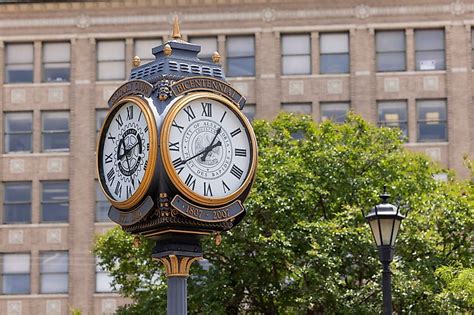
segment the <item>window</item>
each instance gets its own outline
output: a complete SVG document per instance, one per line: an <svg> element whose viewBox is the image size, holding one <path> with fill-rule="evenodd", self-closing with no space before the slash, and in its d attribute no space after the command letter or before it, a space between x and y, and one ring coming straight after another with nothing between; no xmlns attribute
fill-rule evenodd
<svg viewBox="0 0 474 315"><path fill-rule="evenodd" d="M429 70L445 70L445 35L443 30L415 30L415 50L416 66L416 70L420 70L424 71Z"/></svg>
<svg viewBox="0 0 474 315"><path fill-rule="evenodd" d="M40 253L40 283L41 281L40 290L41 293L68 293L68 267L69 263L68 252L62 251L56 251L54 252L44 252Z"/></svg>
<svg viewBox="0 0 474 315"><path fill-rule="evenodd" d="M16 253L14 254L4 254L1 256L2 260L2 294L30 294L30 254L20 254Z"/></svg>
<svg viewBox="0 0 474 315"><path fill-rule="evenodd" d="M447 125L446 102L445 100L425 100L417 102L418 131L418 142L441 141L447 141Z"/></svg>
<svg viewBox="0 0 474 315"><path fill-rule="evenodd" d="M6 77L5 79L6 83L33 83L33 61L34 63L33 43L22 43L20 44L6 44Z"/></svg>
<svg viewBox="0 0 474 315"><path fill-rule="evenodd" d="M379 125L389 127L393 127L401 129L406 138L408 136L407 113L407 105L406 101L384 101L378 103L378 107Z"/></svg>
<svg viewBox="0 0 474 315"><path fill-rule="evenodd" d="M337 123L344 123L346 119L347 114L349 110L349 104L347 103L321 103L320 112L321 110L321 121L330 120Z"/></svg>
<svg viewBox="0 0 474 315"><path fill-rule="evenodd" d="M136 39L134 43L134 56L139 56L141 60L141 64L145 64L151 62L155 60L155 56L152 53L152 48L156 47L162 44L162 40L160 39Z"/></svg>
<svg viewBox="0 0 474 315"><path fill-rule="evenodd" d="M345 73L349 73L349 40L348 33L324 33L320 35L320 74Z"/></svg>
<svg viewBox="0 0 474 315"><path fill-rule="evenodd" d="M41 183L42 185L42 197L41 201L42 211L42 215L41 222L68 222L69 218L69 181L46 181Z"/></svg>
<svg viewBox="0 0 474 315"><path fill-rule="evenodd" d="M376 49L377 67L377 71L383 72L384 71L406 71L406 48L405 31L376 31Z"/></svg>
<svg viewBox="0 0 474 315"><path fill-rule="evenodd" d="M249 121L253 121L255 117L256 109L256 105L254 104L246 104L242 110L242 113L246 116Z"/></svg>
<svg viewBox="0 0 474 315"><path fill-rule="evenodd" d="M254 36L235 36L233 37L228 37L226 42L227 50L227 76L231 77L244 76L255 76L255 51Z"/></svg>
<svg viewBox="0 0 474 315"><path fill-rule="evenodd" d="M96 292L100 293L105 292L113 292L114 290L113 286L111 285L113 278L111 275L100 266L100 262L99 258L96 258Z"/></svg>
<svg viewBox="0 0 474 315"><path fill-rule="evenodd" d="M23 152L24 153L32 151L32 120L33 114L30 112L12 112L4 114L4 123L5 129L4 133L5 137L5 153L19 152Z"/></svg>
<svg viewBox="0 0 474 315"><path fill-rule="evenodd" d="M96 182L96 222L106 222L110 221L108 215L108 211L110 207L110 203L109 202L105 196L100 186L99 182Z"/></svg>
<svg viewBox="0 0 474 315"><path fill-rule="evenodd" d="M5 182L4 184L3 209L4 207L3 223L7 224L18 223L31 223L31 210L32 188L31 182Z"/></svg>
<svg viewBox="0 0 474 315"><path fill-rule="evenodd" d="M125 79L125 41L121 40L115 41L101 41L97 43L97 72L98 70L97 77L98 80L121 80Z"/></svg>
<svg viewBox="0 0 474 315"><path fill-rule="evenodd" d="M43 82L58 82L69 81L70 77L70 43L61 43L57 42L55 43L44 43L43 48Z"/></svg>
<svg viewBox="0 0 474 315"><path fill-rule="evenodd" d="M199 54L198 53L198 58L204 61L211 62L212 62L212 55L216 52L218 51L217 37L192 37L190 40L191 43L196 44L201 46L201 50Z"/></svg>
<svg viewBox="0 0 474 315"><path fill-rule="evenodd" d="M42 152L63 151L69 151L69 112L42 112Z"/></svg>
<svg viewBox="0 0 474 315"><path fill-rule="evenodd" d="M310 115L312 112L312 104L310 103L282 103L281 106L281 110L289 113L298 114L306 114Z"/></svg>
<svg viewBox="0 0 474 315"><path fill-rule="evenodd" d="M309 34L300 34L298 35L283 35L281 40L282 54L282 74L288 75L301 74L311 74L311 43Z"/></svg>
<svg viewBox="0 0 474 315"><path fill-rule="evenodd" d="M96 138L98 138L98 136L104 121L109 110L107 109L97 109L96 112Z"/></svg>

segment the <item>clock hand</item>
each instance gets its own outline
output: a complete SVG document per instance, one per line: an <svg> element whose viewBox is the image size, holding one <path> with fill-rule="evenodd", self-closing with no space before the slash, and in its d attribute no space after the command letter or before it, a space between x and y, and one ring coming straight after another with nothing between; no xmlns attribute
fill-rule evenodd
<svg viewBox="0 0 474 315"><path fill-rule="evenodd" d="M201 161L205 161L205 160L207 156L215 147L220 146L222 145L221 141L218 141L217 143L213 145L206 148L203 153L204 153L202 157L201 156Z"/></svg>
<svg viewBox="0 0 474 315"><path fill-rule="evenodd" d="M203 152L204 152L204 154L201 158L201 161L205 161L205 159L208 153L212 150L214 142L221 131L221 127L219 127L214 137L209 145L209 146L206 147ZM209 149L210 147L211 149Z"/></svg>
<svg viewBox="0 0 474 315"><path fill-rule="evenodd" d="M203 154L207 155L212 149L218 146L222 145L220 141L218 143L214 144L213 144L216 139L218 135L221 131L221 128L219 128L216 133L210 145L208 146L203 150L191 157L187 159L181 161L181 164L185 164L189 161ZM204 161L203 158L202 160Z"/></svg>
<svg viewBox="0 0 474 315"><path fill-rule="evenodd" d="M119 142L117 150L117 160L121 160L126 153L125 142L124 144L124 140L123 138L119 140ZM124 150L124 154L120 154L120 150L122 146L123 145Z"/></svg>

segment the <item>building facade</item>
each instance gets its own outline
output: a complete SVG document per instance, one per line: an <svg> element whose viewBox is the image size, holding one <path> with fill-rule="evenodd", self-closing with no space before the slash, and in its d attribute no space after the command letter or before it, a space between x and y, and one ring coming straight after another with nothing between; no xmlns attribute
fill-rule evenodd
<svg viewBox="0 0 474 315"><path fill-rule="evenodd" d="M123 0L111 2L62 2L0 5L0 124L2 153L0 157L1 204L0 219L0 313L9 315L28 314L66 314L70 308L80 309L83 314L109 314L126 301L109 288L107 274L97 268L91 249L95 236L114 226L107 219L108 205L98 187L95 166L96 136L107 111L106 102L114 90L128 77L134 56L139 55L143 63L152 60L151 48L170 39L172 17L179 15L184 39L202 45L201 58L210 58L214 50L219 52L227 78L248 100L245 112L249 118L274 118L281 110L311 114L316 121L327 119L342 121L349 109L376 124L393 126L402 129L407 138L406 148L424 153L444 166L455 170L461 179L470 176L463 165L463 156L474 156L474 139L473 71L474 65L474 5L469 1L416 0L319 1L239 0Z"/></svg>

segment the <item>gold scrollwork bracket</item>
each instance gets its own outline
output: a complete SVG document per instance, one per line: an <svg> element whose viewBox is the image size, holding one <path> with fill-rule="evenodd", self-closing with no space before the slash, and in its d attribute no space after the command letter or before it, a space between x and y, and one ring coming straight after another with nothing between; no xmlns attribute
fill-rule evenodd
<svg viewBox="0 0 474 315"><path fill-rule="evenodd" d="M203 259L203 257L199 257L179 256L170 254L172 255L165 256L158 259L165 265L166 271L166 277L188 277L190 268L193 262Z"/></svg>

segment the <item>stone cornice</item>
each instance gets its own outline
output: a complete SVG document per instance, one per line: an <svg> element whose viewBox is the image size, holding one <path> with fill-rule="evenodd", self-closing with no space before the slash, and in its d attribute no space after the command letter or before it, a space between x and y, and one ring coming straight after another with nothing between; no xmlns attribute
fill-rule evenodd
<svg viewBox="0 0 474 315"><path fill-rule="evenodd" d="M192 23L204 21L258 21L269 22L281 20L292 20L330 18L341 18L365 20L372 17L433 15L451 15L455 17L461 17L466 14L474 12L474 4L467 4L458 0L449 4L438 5L408 6L385 6L371 7L361 4L354 7L331 9L311 9L312 4L304 3L305 9L287 10L281 10L269 7L261 10L250 10L245 7L245 11L196 13L190 13L182 12L179 16L182 23ZM166 25L171 22L170 14L138 15L116 15L98 16L86 15L84 10L133 7L137 9L145 8L147 4L155 5L161 3L168 7L179 7L188 2L184 0L177 0L176 5L170 6L176 1L163 0L156 1L150 0L134 0L130 1L123 0L108 2L83 2L4 5L0 7L0 13L15 13L21 15L22 12L43 11L77 10L77 16L73 17L53 18L16 18L0 20L0 28L45 27L75 27L84 29L95 26L142 24ZM215 3L211 0L200 0L192 3L201 2L205 4ZM268 1L255 1L260 6L265 6ZM236 2L228 0L233 4ZM241 2L247 5L246 1Z"/></svg>

